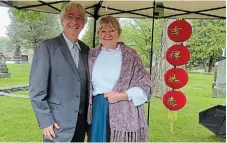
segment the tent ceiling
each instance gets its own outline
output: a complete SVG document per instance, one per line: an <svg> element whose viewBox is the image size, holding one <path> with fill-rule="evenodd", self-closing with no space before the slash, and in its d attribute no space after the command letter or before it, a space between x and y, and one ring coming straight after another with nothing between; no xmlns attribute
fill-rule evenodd
<svg viewBox="0 0 227 143"><path fill-rule="evenodd" d="M220 18L225 19L226 15L226 1L208 1L202 0L198 1L192 0L179 0L171 1L167 0L163 1L158 0L160 1L155 1L155 17L158 18L200 18L204 19L209 18ZM83 0L85 1L76 1L81 4L85 7L87 12L89 16L94 17L106 15L112 15L116 17L135 18L148 17L153 18L153 0L141 1L113 1L107 0L99 1L95 0L93 1L89 1ZM0 6L5 6L14 7L18 9L26 9L43 12L56 13L56 14L60 13L61 7L67 3L64 1L57 1L43 0L23 1L19 0L15 1L7 0L3 0L5 1L0 1ZM98 10L98 15L94 13Z"/></svg>

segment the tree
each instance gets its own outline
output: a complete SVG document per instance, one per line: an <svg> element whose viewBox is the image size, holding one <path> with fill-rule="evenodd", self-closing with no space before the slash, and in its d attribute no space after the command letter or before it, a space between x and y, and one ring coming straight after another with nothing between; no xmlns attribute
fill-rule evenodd
<svg viewBox="0 0 227 143"><path fill-rule="evenodd" d="M122 21L121 22L121 23L123 31L121 36L121 40L125 42L128 45L132 47L137 51L141 58L146 68L150 67L150 51L152 39L152 20L150 19L127 19ZM157 53L159 42L160 44L160 38L163 22L163 20L155 20L154 36L153 41L154 39L153 49L154 47L154 57L156 52Z"/></svg>
<svg viewBox="0 0 227 143"><path fill-rule="evenodd" d="M188 43L188 47L191 53L191 56L190 61L187 66L189 68L193 68L200 65L204 67L205 72L211 72L214 65L220 57L222 53L222 48L225 48L226 41L225 37L226 33L225 24L226 26L225 20L194 20L192 21L193 25L193 30L192 37L189 39Z"/></svg>
<svg viewBox="0 0 227 143"><path fill-rule="evenodd" d="M167 30L168 26L173 20L156 20L155 19L153 43L154 41L153 47L154 51L153 58L151 78L152 84L152 92L154 96L161 97L168 89L168 88L165 84L163 78L166 71L171 68L171 65L166 62L165 58L165 54L166 50L174 43L168 38L167 34ZM134 45L134 47L139 54L144 64L147 68L150 67L150 51L152 39L152 20L150 19L139 19L135 20L131 20L125 21L122 25L123 29L122 38L125 43L129 45Z"/></svg>
<svg viewBox="0 0 227 143"><path fill-rule="evenodd" d="M7 28L8 33L7 34L9 37L14 49L18 47L20 47L24 49L30 49L35 48L36 44L40 41L57 36L61 31L60 23L59 23L57 15L45 13L41 13L32 11L24 10L19 10L11 8L9 11L9 14L11 21L10 25Z"/></svg>
<svg viewBox="0 0 227 143"><path fill-rule="evenodd" d="M8 37L0 37L0 53L3 52L9 51L7 50L10 49L12 46L10 41Z"/></svg>
<svg viewBox="0 0 227 143"><path fill-rule="evenodd" d="M86 43L90 48L94 48L93 45L93 32L94 28L93 30L94 24L94 19L90 19L89 17L89 21L88 19L87 25L84 36L82 37L82 41ZM97 35L96 34L95 42L95 46L97 46L99 42L99 39Z"/></svg>

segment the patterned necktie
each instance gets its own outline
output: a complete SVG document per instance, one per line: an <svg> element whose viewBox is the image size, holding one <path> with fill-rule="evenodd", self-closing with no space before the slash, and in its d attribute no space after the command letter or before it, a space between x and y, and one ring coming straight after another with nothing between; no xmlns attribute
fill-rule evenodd
<svg viewBox="0 0 227 143"><path fill-rule="evenodd" d="M79 60L79 50L77 46L75 45L74 44L73 49L74 51L75 49L73 57L74 63L75 63L77 68L78 68Z"/></svg>

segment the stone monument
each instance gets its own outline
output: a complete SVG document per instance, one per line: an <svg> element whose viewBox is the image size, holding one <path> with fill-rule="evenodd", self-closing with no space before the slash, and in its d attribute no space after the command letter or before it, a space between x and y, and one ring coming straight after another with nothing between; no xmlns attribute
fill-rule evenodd
<svg viewBox="0 0 227 143"><path fill-rule="evenodd" d="M28 62L28 55L22 55L21 58L22 63L27 64Z"/></svg>
<svg viewBox="0 0 227 143"><path fill-rule="evenodd" d="M10 77L10 73L8 73L8 69L6 64L5 63L5 55L4 57L3 53L0 52L0 78L9 78Z"/></svg>
<svg viewBox="0 0 227 143"><path fill-rule="evenodd" d="M20 64L21 62L21 53L20 46L18 46L15 50L14 54L13 59L14 60L16 64Z"/></svg>
<svg viewBox="0 0 227 143"><path fill-rule="evenodd" d="M226 96L226 54L225 56L226 52L226 49L223 49L223 53L221 57L220 56L220 61L216 63L215 68L215 72L213 84L213 97L216 98L225 98Z"/></svg>

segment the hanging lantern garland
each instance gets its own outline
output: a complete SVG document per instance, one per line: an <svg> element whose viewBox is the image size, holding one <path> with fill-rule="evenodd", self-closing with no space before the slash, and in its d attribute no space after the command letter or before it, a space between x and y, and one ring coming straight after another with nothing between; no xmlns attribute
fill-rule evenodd
<svg viewBox="0 0 227 143"><path fill-rule="evenodd" d="M177 42L182 42L187 41L190 37L192 33L192 28L191 26L187 21L183 20L177 20L173 22L169 25L168 30L168 36L172 41Z"/></svg>
<svg viewBox="0 0 227 143"><path fill-rule="evenodd" d="M170 131L173 132L173 121L178 119L178 115L177 110L181 109L185 106L186 102L186 97L183 92L180 91L180 88L184 87L187 84L188 80L188 75L186 71L181 68L176 66L181 66L187 63L190 58L190 53L187 47L185 47L182 43L189 39L192 33L192 28L190 24L187 21L183 20L177 20L175 21L169 25L168 30L168 36L172 41L176 42L176 44L172 46L166 51L166 56L165 54L166 59L169 64L173 65L173 68L170 69L165 73L164 78L166 85L172 88L172 91L168 91L164 94L162 98L164 106L169 110L168 114L168 118L172 119L171 120L170 127Z"/></svg>
<svg viewBox="0 0 227 143"><path fill-rule="evenodd" d="M169 63L172 65L176 66L180 66L186 64L190 58L190 52L187 47L186 47L183 45L174 45L169 48L168 49L166 53L166 59L168 62Z"/></svg>

